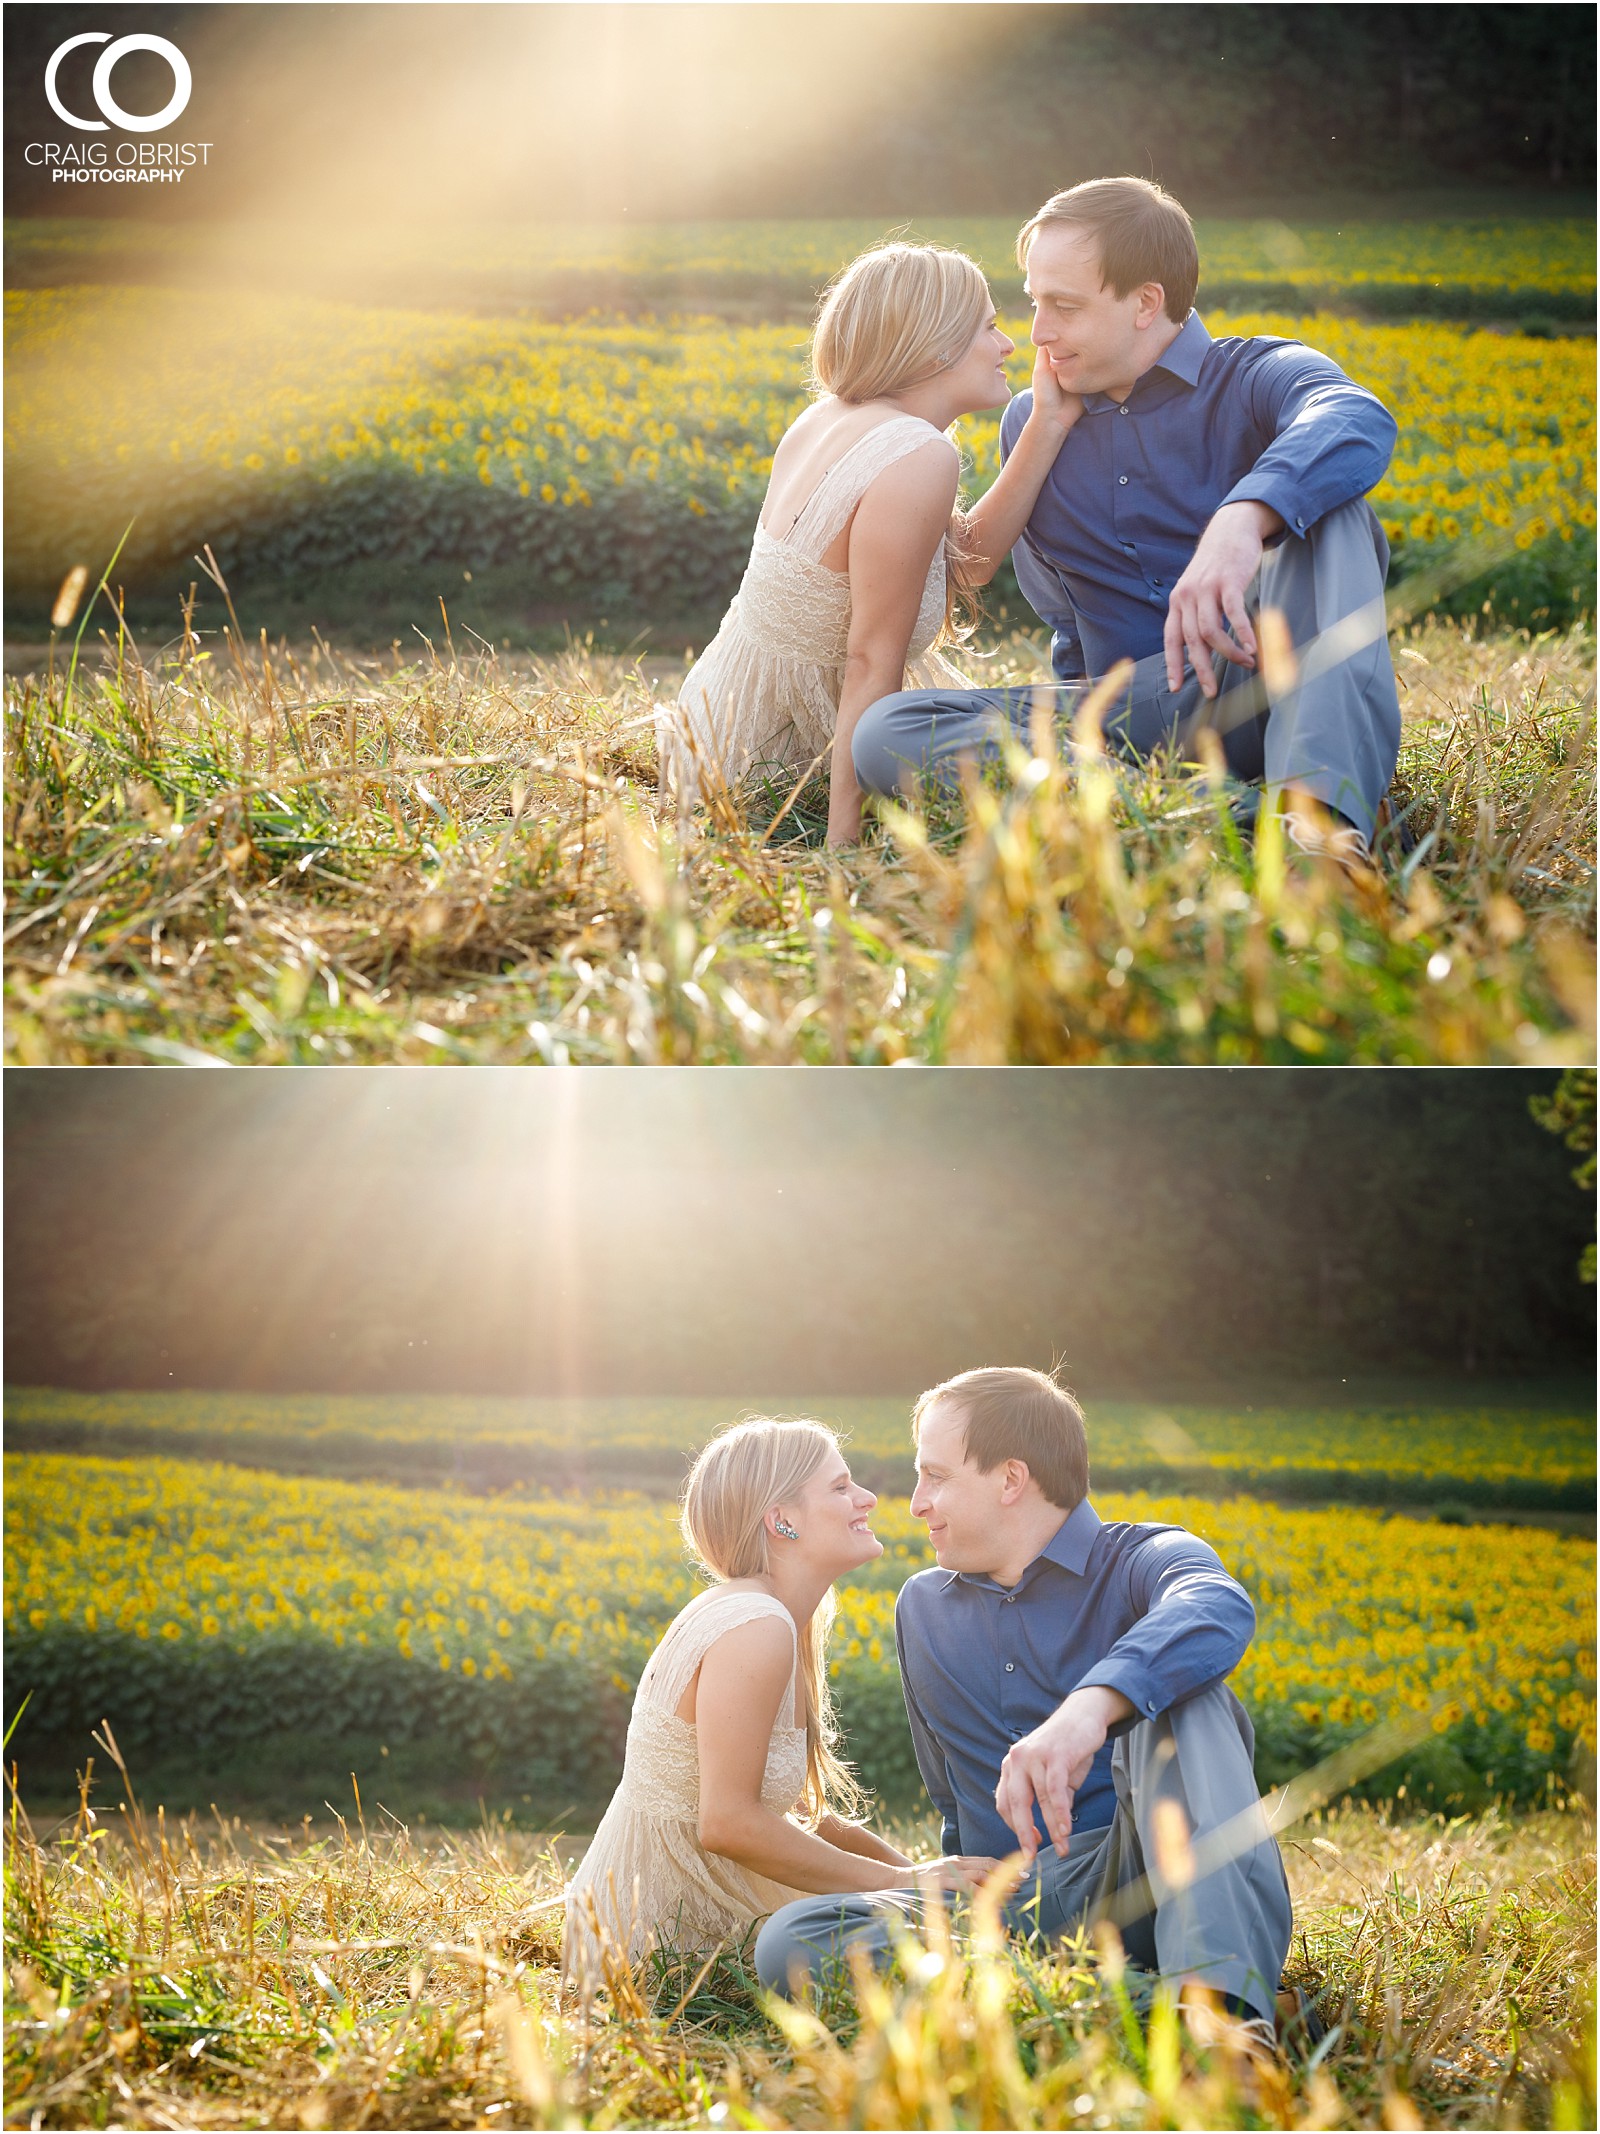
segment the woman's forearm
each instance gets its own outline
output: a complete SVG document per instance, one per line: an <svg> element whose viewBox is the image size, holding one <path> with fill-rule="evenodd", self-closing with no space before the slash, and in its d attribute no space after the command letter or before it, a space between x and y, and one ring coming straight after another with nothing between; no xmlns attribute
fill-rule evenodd
<svg viewBox="0 0 1600 2134"><path fill-rule="evenodd" d="M883 697L900 691L905 682L905 647L897 659L880 653L852 655L847 659L831 756L828 837L829 844L853 841L860 836L861 794L855 777L851 749L853 732L865 710Z"/></svg>
<svg viewBox="0 0 1600 2134"><path fill-rule="evenodd" d="M807 1892L826 1894L903 1888L909 1864L896 1855L889 1860L837 1845L757 1803L725 1814L714 1822L702 1822L701 1841L705 1848L767 1878Z"/></svg>
<svg viewBox="0 0 1600 2134"><path fill-rule="evenodd" d="M988 583L1021 534L1073 421L1031 413L993 485L966 515L963 575L971 585Z"/></svg>
<svg viewBox="0 0 1600 2134"><path fill-rule="evenodd" d="M910 1858L868 1827L848 1822L830 1812L824 1815L817 1826L817 1834L836 1847L903 1869L911 1869L915 1864Z"/></svg>

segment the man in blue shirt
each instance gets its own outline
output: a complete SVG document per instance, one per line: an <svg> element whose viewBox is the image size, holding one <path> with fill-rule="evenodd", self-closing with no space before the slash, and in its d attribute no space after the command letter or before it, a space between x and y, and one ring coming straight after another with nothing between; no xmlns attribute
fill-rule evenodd
<svg viewBox="0 0 1600 2134"><path fill-rule="evenodd" d="M911 1509L927 1522L939 1567L912 1576L898 1598L895 1635L918 1767L943 1820L943 1851L973 1858L1021 1853L1028 1873L1006 1911L1014 1930L1056 1936L1109 1917L1133 1960L1189 1989L1204 1986L1271 2037L1292 1922L1287 1883L1253 1780L1253 1729L1226 1682L1254 1632L1253 1604L1207 1543L1175 1526L1102 1522L1088 1500L1088 1453L1082 1414L1072 1397L1041 1372L1009 1367L968 1372L922 1395L914 1414L919 1473ZM849 1944L882 1953L926 1899L893 1892L799 1900L774 1913L757 1938L756 1966L769 1988L791 1992Z"/></svg>
<svg viewBox="0 0 1600 2134"><path fill-rule="evenodd" d="M1012 559L1022 591L1051 630L1057 708L1068 717L1087 682L1130 660L1134 667L1104 728L1109 744L1138 759L1166 749L1193 759L1202 727L1214 729L1233 775L1283 798L1291 836L1350 862L1363 858L1396 763L1401 719L1382 602L1388 546L1365 497L1385 472L1397 432L1392 415L1325 356L1297 342L1266 336L1213 339L1192 307L1200 263L1188 214L1158 187L1130 178L1094 181L1055 196L1024 226L1017 246L1033 308L1036 360L1082 402ZM851 753L862 789L886 796L964 756L991 754L1008 732L1026 741L1038 689L905 691L870 706L854 730ZM1284 614L1298 655L1292 671L1262 673L1254 616L1265 606ZM1009 454L1032 402L1020 394L1002 417L1001 456Z"/></svg>

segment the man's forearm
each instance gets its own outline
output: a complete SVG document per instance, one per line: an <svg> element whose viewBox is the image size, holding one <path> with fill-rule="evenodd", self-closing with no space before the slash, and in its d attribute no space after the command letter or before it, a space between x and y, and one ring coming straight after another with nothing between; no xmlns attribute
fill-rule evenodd
<svg viewBox="0 0 1600 2134"><path fill-rule="evenodd" d="M1122 1691L1106 1684L1091 1684L1075 1690L1059 1709L1064 1710L1074 1699L1081 1700L1080 1708L1103 1724L1105 1731L1128 1718L1137 1716L1136 1707Z"/></svg>
<svg viewBox="0 0 1600 2134"><path fill-rule="evenodd" d="M1263 542L1273 538L1285 530L1286 523L1282 515L1270 505L1258 499L1239 499L1232 503L1219 506L1213 520L1226 512L1236 513L1247 519Z"/></svg>

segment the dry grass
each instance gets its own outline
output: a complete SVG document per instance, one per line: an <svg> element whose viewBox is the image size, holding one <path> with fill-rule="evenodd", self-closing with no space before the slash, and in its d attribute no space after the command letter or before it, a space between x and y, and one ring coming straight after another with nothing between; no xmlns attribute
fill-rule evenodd
<svg viewBox="0 0 1600 2134"><path fill-rule="evenodd" d="M142 1816L125 1782L114 1790L129 1807L37 1838L16 1806L7 1847L7 2125L151 2127L630 2126L1593 2126L1593 1822L1573 1804L1521 1820L1397 1820L1390 1811L1346 1806L1300 1823L1285 1846L1299 1923L1288 1977L1319 1988L1332 2040L1247 2104L1225 2055L1197 2056L1162 2000L1140 2015L1114 1960L1078 1945L1038 1953L1007 1945L980 1920L972 1946L911 1948L901 1981L862 1980L861 2003L824 2007L825 2021L760 2006L737 1952L706 1970L668 1963L617 1987L588 2020L559 1991L556 1913L513 1922L561 1873L554 1848L503 1827L424 1844L391 1819L353 1813L326 1834L258 1835L219 1815L210 1827Z"/></svg>
<svg viewBox="0 0 1600 2134"><path fill-rule="evenodd" d="M71 668L66 647L8 688L9 1059L23 1063L118 1061L1318 1061L1559 1062L1593 1057L1593 639L1585 632L1478 639L1470 628L1426 623L1396 637L1407 731L1393 799L1418 842L1407 856L1395 837L1360 883L1286 856L1274 824L1244 843L1207 772L1068 766L1051 748L932 822L891 810L866 845L840 859L819 848L822 785L755 787L685 825L658 806L651 706L675 681L584 647L531 664L441 641L416 659L184 639L156 655L119 632ZM1038 647L1016 638L985 662L988 680L1039 674Z"/></svg>

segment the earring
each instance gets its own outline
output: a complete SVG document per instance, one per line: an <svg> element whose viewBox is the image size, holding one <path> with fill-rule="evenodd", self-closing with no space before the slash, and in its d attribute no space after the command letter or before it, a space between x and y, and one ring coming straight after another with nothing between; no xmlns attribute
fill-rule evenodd
<svg viewBox="0 0 1600 2134"><path fill-rule="evenodd" d="M779 1514L774 1518L773 1531L783 1538L796 1541L800 1538L798 1532L787 1520L783 1515Z"/></svg>

